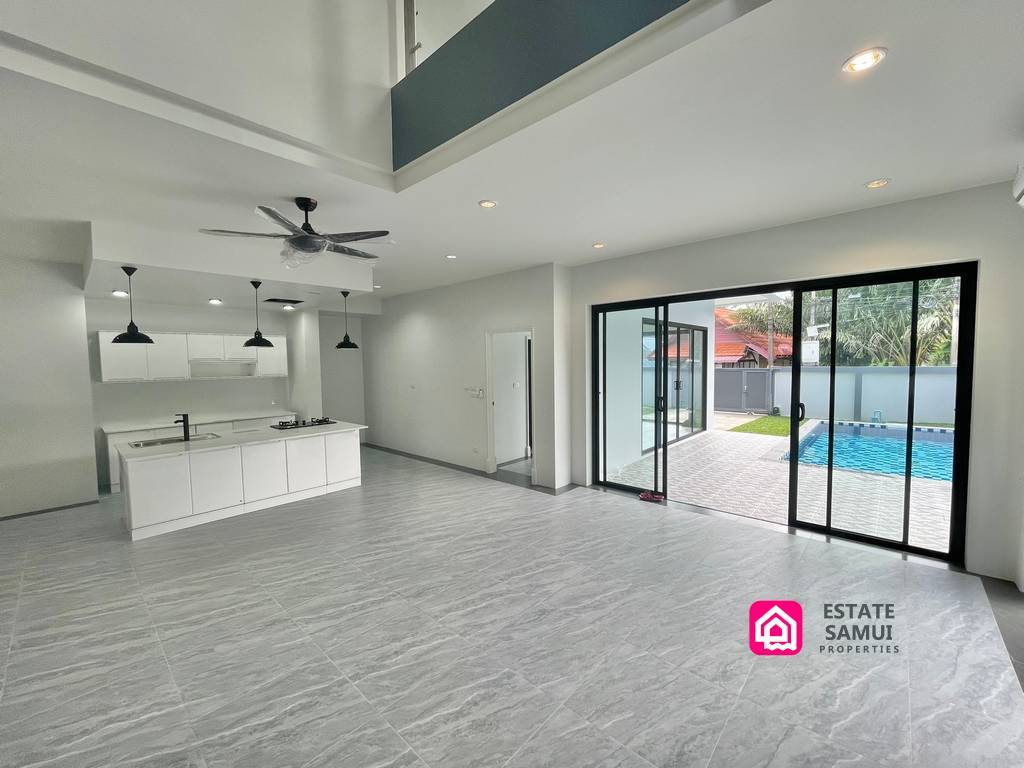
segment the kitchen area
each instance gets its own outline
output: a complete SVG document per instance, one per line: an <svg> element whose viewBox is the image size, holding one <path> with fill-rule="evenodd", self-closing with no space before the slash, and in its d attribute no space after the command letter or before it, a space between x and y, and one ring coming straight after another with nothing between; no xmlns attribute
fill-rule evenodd
<svg viewBox="0 0 1024 768"><path fill-rule="evenodd" d="M104 281L94 272L86 308L98 489L119 496L126 535L135 540L358 486L360 482L360 440L363 398L361 377L334 380L337 367L361 369L361 350L336 348L335 330L344 327L344 317L303 305L303 291L273 283L267 300L258 297L255 317L253 291L246 282L211 276L159 274L163 290L152 290L155 269L133 275L133 296L117 285L117 272L107 268ZM115 343L129 320L151 343ZM261 328L259 345L249 343L255 328ZM173 291L166 288L169 279L179 280ZM142 298L144 289L158 301Z"/></svg>

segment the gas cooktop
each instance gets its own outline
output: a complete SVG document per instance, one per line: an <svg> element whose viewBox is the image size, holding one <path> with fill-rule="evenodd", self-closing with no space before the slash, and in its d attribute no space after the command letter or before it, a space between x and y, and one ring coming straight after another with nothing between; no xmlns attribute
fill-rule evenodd
<svg viewBox="0 0 1024 768"><path fill-rule="evenodd" d="M271 425L272 429L285 430L308 427L335 424L336 422L327 417L298 421L281 421L276 424Z"/></svg>

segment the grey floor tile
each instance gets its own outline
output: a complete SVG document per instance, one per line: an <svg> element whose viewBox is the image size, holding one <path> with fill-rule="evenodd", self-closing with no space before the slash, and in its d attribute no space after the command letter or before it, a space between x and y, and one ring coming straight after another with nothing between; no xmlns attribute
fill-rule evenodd
<svg viewBox="0 0 1024 768"><path fill-rule="evenodd" d="M13 719L27 719L108 685L120 678L150 670L158 673L166 668L162 651L154 631L151 626L89 637L79 641L55 645L16 647L11 651L6 669L6 684L3 699L0 703L0 722L9 722Z"/></svg>
<svg viewBox="0 0 1024 768"><path fill-rule="evenodd" d="M78 755L78 766L107 766L164 751L187 747L194 739L177 692L165 664L119 670L108 684L71 699L63 700L45 711L37 711L25 718L15 705L4 704L0 713L0 742L5 746L0 752L0 766L25 766L70 754Z"/></svg>
<svg viewBox="0 0 1024 768"><path fill-rule="evenodd" d="M1021 595L1010 585L909 562L875 549L809 539L585 489L554 497L367 449L362 487L131 544L120 529L117 496L94 507L0 523L0 692L0 766L206 768L214 766L482 766L704 766L757 766L1020 765L1024 695L1013 674ZM825 599L896 601L904 651L894 668L879 660L822 658L808 642L821 631L816 612ZM796 598L806 605L806 651L793 659L756 659L747 648L747 609L752 599Z"/></svg>
<svg viewBox="0 0 1024 768"><path fill-rule="evenodd" d="M505 768L650 768L650 764L608 737L595 727L564 707L557 711L507 763Z"/></svg>
<svg viewBox="0 0 1024 768"><path fill-rule="evenodd" d="M340 677L331 664L324 662L303 666L286 674L207 715L195 724L195 731L200 740L199 746L210 768L269 766L277 768L301 768L353 730L377 717L375 711L349 682Z"/></svg>
<svg viewBox="0 0 1024 768"><path fill-rule="evenodd" d="M205 715L227 703L244 696L281 675L303 665L326 660L321 650L286 616L282 614L269 618L238 634L168 656L167 661L192 719L201 720Z"/></svg>
<svg viewBox="0 0 1024 768"><path fill-rule="evenodd" d="M622 646L594 671L566 702L567 707L652 764L661 766L706 764L733 706L735 695L627 644Z"/></svg>
<svg viewBox="0 0 1024 768"><path fill-rule="evenodd" d="M512 670L496 670L483 667L457 665L428 685L421 685L382 713L428 765L461 766L498 765L509 759L531 734L558 707L553 700Z"/></svg>
<svg viewBox="0 0 1024 768"><path fill-rule="evenodd" d="M860 754L872 756L878 766L906 766L910 758L910 686L909 661L906 655L825 656L806 653L796 657L758 657L742 690L742 698L782 721L801 726L838 746Z"/></svg>
<svg viewBox="0 0 1024 768"><path fill-rule="evenodd" d="M732 713L708 763L709 768L874 768L874 761L857 753L839 748L820 736L806 729L786 723L766 713L759 707L741 701Z"/></svg>
<svg viewBox="0 0 1024 768"><path fill-rule="evenodd" d="M382 718L372 718L328 747L302 768L426 768L426 764L422 762L409 745Z"/></svg>

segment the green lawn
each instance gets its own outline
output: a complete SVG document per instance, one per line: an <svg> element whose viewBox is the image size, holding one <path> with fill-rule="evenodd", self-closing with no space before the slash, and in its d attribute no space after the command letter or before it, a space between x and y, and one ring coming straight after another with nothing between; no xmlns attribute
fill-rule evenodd
<svg viewBox="0 0 1024 768"><path fill-rule="evenodd" d="M730 431L749 433L783 437L789 435L790 425L790 421L789 417L776 416L763 416L752 421L733 428Z"/></svg>

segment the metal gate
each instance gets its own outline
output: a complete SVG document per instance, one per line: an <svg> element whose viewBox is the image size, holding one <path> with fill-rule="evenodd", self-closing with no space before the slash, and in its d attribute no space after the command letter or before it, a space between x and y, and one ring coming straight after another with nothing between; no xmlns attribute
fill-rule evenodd
<svg viewBox="0 0 1024 768"><path fill-rule="evenodd" d="M744 368L714 368L715 410L743 412L771 413L771 379L772 371L768 369Z"/></svg>

